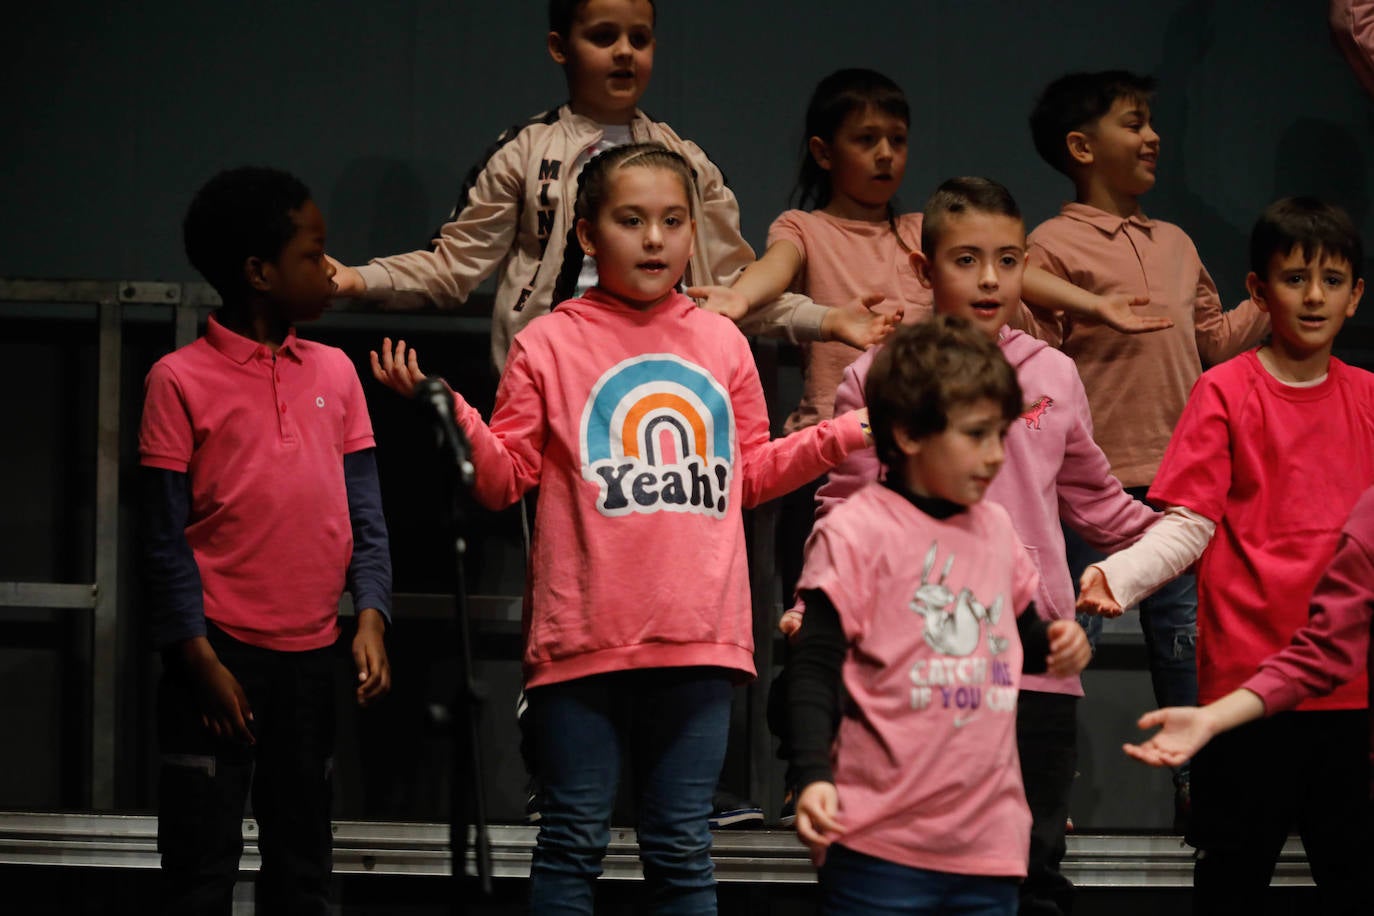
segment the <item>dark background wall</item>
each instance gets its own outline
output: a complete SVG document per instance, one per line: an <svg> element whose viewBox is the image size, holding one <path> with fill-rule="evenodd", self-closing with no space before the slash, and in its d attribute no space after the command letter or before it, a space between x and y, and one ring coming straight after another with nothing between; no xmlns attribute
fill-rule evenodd
<svg viewBox="0 0 1374 916"><path fill-rule="evenodd" d="M179 218L193 190L217 169L253 161L285 167L306 178L329 220L332 253L350 263L423 245L452 205L463 175L501 129L564 99L562 76L546 55L543 2L254 2L223 4L152 1L138 4L75 2L9 12L0 70L5 115L0 137L0 277L193 280L179 241ZM800 151L802 113L813 83L837 67L863 65L886 72L904 86L913 105L912 154L901 199L914 210L936 183L953 174L988 174L1011 186L1032 225L1053 214L1072 189L1034 154L1025 123L1035 93L1068 69L1129 68L1159 77L1155 122L1164 139L1158 186L1143 200L1147 213L1179 223L1192 234L1228 305L1243 296L1246 234L1256 212L1277 195L1310 192L1341 202L1374 240L1369 200L1374 147L1374 108L1331 43L1321 0L1162 0L1152 3L872 0L868 2L665 0L659 4L657 67L644 107L702 145L724 169L740 199L746 238L761 246L770 220L786 206ZM29 310L0 312L0 360L11 381L0 392L12 444L0 454L0 581L90 581L95 332L88 322L47 320ZM0 729L24 736L24 751L0 763L0 806L64 807L80 802L83 624L65 612L8 613L0 653ZM417 623L395 638L405 692L382 720L345 720L345 752L383 776L380 802L342 768L345 812L442 817L442 768L423 717L424 701L448 689L435 626ZM1072 811L1079 826L1153 827L1167 822L1168 776L1124 766L1116 748L1150 698L1139 654L1128 645L1110 651L1088 681L1081 781ZM426 507L402 497L416 474L410 458L425 438L370 385L401 590L435 591L442 557L426 539ZM136 587L129 573L121 713L119 805L148 807L151 746L145 725L155 661L140 642ZM515 687L514 636L498 634L483 644L496 692L489 743L503 791L497 813L518 813L520 786L506 704ZM125 337L125 504L132 501L133 441L142 374L171 343L170 329L139 327ZM489 394L482 334L453 338L428 325L396 324L439 350L430 368L470 380L475 401ZM506 517L485 520L499 543L473 564L487 591L508 590L519 529ZM315 334L363 360L387 323L365 331L324 323ZM1338 352L1365 363L1367 309L1348 330Z"/></svg>
<svg viewBox="0 0 1374 916"><path fill-rule="evenodd" d="M544 3L419 0L212 4L153 2L32 4L11 20L0 72L7 108L0 153L0 276L190 279L176 231L188 195L215 169L245 162L267 162L295 170L312 185L330 223L334 252L348 262L416 247L449 210L467 169L502 128L565 98L560 70L546 57ZM1068 69L1123 67L1155 74L1162 84L1155 109L1163 146L1159 185L1144 201L1147 212L1179 223L1191 232L1229 302L1243 293L1243 239L1256 212L1277 195L1312 191L1343 202L1368 233L1373 108L1329 40L1322 0L1165 0L1149 3L873 0L860 4L770 0L660 2L656 69L644 106L702 144L725 170L740 197L746 236L761 245L768 223L785 205L797 162L803 108L813 83L838 66L866 65L887 73L905 87L913 105L912 154L902 199L916 209L937 181L956 173L998 177L1016 193L1032 224L1050 215L1072 189L1034 154L1024 122L1037 90Z"/></svg>

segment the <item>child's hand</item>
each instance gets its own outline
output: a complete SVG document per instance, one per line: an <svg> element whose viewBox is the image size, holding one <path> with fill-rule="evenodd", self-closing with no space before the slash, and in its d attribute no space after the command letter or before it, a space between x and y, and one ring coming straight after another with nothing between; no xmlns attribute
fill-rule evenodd
<svg viewBox="0 0 1374 916"><path fill-rule="evenodd" d="M336 286L336 296L360 296L366 291L366 285L361 275L357 269L343 264L331 256L327 254L325 256L328 263L334 267L335 272L333 279Z"/></svg>
<svg viewBox="0 0 1374 916"><path fill-rule="evenodd" d="M391 685L390 669L384 641L385 620L381 612L373 608L365 608L359 613L357 631L352 644L352 655L356 667L359 684L356 690L356 698L359 706L366 706L388 693Z"/></svg>
<svg viewBox="0 0 1374 916"><path fill-rule="evenodd" d="M838 797L835 785L831 782L817 781L809 784L803 789L797 800L795 828L799 838L810 850L814 857L827 848L830 843L845 832L843 827L835 818L838 807Z"/></svg>
<svg viewBox="0 0 1374 916"><path fill-rule="evenodd" d="M873 307L885 300L883 295L872 294L863 297L858 301L861 311L831 308L822 321L822 339L840 341L861 350L882 343L895 329L903 317L903 310L899 308L892 312L874 312Z"/></svg>
<svg viewBox="0 0 1374 916"><path fill-rule="evenodd" d="M377 351L370 351L370 359L373 375L377 380L402 396L409 398L413 396L416 385L425 378L418 365L417 352L413 349L408 351L404 340L398 340L393 351L390 337L384 337L380 358Z"/></svg>
<svg viewBox="0 0 1374 916"><path fill-rule="evenodd" d="M701 307L725 316L734 321L738 321L745 317L749 310L749 301L743 294L729 287L711 285L713 286L696 286L685 289L685 295L698 300Z"/></svg>
<svg viewBox="0 0 1374 916"><path fill-rule="evenodd" d="M799 611L793 610L787 610L782 615L778 625L779 630L790 639L798 632L802 624L802 615Z"/></svg>
<svg viewBox="0 0 1374 916"><path fill-rule="evenodd" d="M222 663L206 638L202 636L186 641L181 648L181 656L194 687L203 725L216 739L234 741L250 746L255 744L255 738L248 725L254 718L245 692L236 678Z"/></svg>
<svg viewBox="0 0 1374 916"><path fill-rule="evenodd" d="M1080 592L1076 607L1076 611L1112 618L1122 616L1123 609L1113 596L1104 575L1097 566L1089 566L1084 572L1080 580Z"/></svg>
<svg viewBox="0 0 1374 916"><path fill-rule="evenodd" d="M1092 657L1091 647L1086 634L1081 626L1075 620L1055 620L1048 625L1050 653L1047 657L1047 673L1055 677L1066 677L1077 675L1087 666Z"/></svg>
<svg viewBox="0 0 1374 916"><path fill-rule="evenodd" d="M1100 321L1116 331L1129 334L1144 333L1170 328L1175 323L1167 317L1148 317L1140 315L1133 311L1133 306L1142 306L1148 304L1149 296L1134 296L1122 293L1099 295L1096 316Z"/></svg>
<svg viewBox="0 0 1374 916"><path fill-rule="evenodd" d="M1177 767L1189 759L1215 735L1216 731L1206 710L1195 707L1169 707L1147 713L1138 720L1138 728L1145 729L1160 726L1160 730L1139 745L1123 744L1123 750L1127 755L1147 764L1159 767Z"/></svg>

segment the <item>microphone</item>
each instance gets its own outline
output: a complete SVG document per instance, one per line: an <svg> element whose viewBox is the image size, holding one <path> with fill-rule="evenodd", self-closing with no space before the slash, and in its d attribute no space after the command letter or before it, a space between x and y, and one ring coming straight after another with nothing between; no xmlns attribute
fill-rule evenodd
<svg viewBox="0 0 1374 916"><path fill-rule="evenodd" d="M415 386L413 399L429 415L435 426L439 446L452 454L463 486L471 486L474 480L475 472L471 461L470 444L456 420L452 393L442 379L428 376Z"/></svg>

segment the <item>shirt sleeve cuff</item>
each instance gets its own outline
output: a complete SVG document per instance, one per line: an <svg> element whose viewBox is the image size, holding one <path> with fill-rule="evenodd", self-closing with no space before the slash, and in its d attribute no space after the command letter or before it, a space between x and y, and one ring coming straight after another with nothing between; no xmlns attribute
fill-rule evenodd
<svg viewBox="0 0 1374 916"><path fill-rule="evenodd" d="M366 294L383 293L394 289L394 284L388 271L380 264L370 263L356 268L366 285Z"/></svg>

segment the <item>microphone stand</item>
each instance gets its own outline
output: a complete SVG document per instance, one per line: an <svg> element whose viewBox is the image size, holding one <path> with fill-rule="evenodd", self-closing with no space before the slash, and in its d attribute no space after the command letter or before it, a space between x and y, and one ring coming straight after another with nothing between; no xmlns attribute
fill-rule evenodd
<svg viewBox="0 0 1374 916"><path fill-rule="evenodd" d="M454 624L459 677L449 719L453 740L453 754L450 814L450 842L454 913L466 913L465 891L468 827L472 827L475 865L481 896L491 897L492 853L485 806L485 785L480 751L479 728L485 692L474 676L464 570L465 532L470 489L475 478L468 441L456 422L451 391L441 379L429 378L418 384L413 399L424 408L434 426L438 448L447 462L452 462L444 476L448 510L444 535L454 548Z"/></svg>

